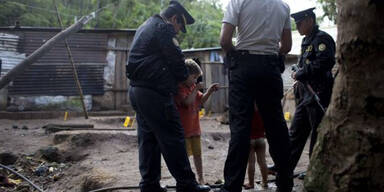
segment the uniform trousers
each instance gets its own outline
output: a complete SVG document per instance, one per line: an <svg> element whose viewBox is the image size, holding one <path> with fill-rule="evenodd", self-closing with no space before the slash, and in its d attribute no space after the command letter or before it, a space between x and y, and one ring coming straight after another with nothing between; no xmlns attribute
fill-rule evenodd
<svg viewBox="0 0 384 192"><path fill-rule="evenodd" d="M229 76L229 105L231 140L230 138L228 153L224 169L225 184L221 191L237 192L241 191L244 180L248 159L250 143L251 124L252 116L254 112L254 102L256 102L265 127L266 137L269 144L269 152L278 169L276 183L279 191L291 191L293 185L292 174L289 170L289 143L288 130L283 115L281 101L283 94L283 84L278 65L278 57L271 55L260 55L244 54L242 53L231 61Z"/></svg>
<svg viewBox="0 0 384 192"><path fill-rule="evenodd" d="M190 166L185 147L184 131L180 122L180 117L174 103L172 95L165 96L151 89L140 87L131 87L129 93L131 103L135 111L138 125L137 129L139 150L139 167L142 179L141 178L140 187L142 192L154 192L159 191L161 174L161 154L162 154L169 170L172 175L176 180L178 186L191 186L196 184L195 176Z"/></svg>
<svg viewBox="0 0 384 192"><path fill-rule="evenodd" d="M291 127L290 128L289 133L291 145L291 159L290 163L291 163L290 167L293 172L299 160L308 138L311 133L310 147L309 150L309 156L311 156L314 146L317 140L317 129L324 115L324 113L315 101L309 102L311 103L302 102L297 105Z"/></svg>

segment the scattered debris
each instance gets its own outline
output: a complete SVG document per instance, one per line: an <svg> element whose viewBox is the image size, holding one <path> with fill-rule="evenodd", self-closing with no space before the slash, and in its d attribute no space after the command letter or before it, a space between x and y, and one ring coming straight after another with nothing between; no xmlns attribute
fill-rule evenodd
<svg viewBox="0 0 384 192"><path fill-rule="evenodd" d="M29 128L25 125L23 126L22 127L23 130L28 130Z"/></svg>
<svg viewBox="0 0 384 192"><path fill-rule="evenodd" d="M38 165L40 166L36 168L34 172L37 176L44 176L48 173L49 167L48 169L47 165L43 164L42 165Z"/></svg>
<svg viewBox="0 0 384 192"><path fill-rule="evenodd" d="M12 165L17 161L18 157L18 156L15 155L10 152L2 152L4 153L0 153L0 164L7 165L5 166Z"/></svg>
<svg viewBox="0 0 384 192"><path fill-rule="evenodd" d="M15 191L20 192L30 192L31 190L29 185L25 183L22 183L22 184L16 187Z"/></svg>
<svg viewBox="0 0 384 192"><path fill-rule="evenodd" d="M10 188L8 187L13 187L17 184L10 182L10 178L9 180L8 177L1 174L0 175L0 186L3 187Z"/></svg>
<svg viewBox="0 0 384 192"><path fill-rule="evenodd" d="M59 149L57 147L47 146L49 147L44 147L38 150L37 154L35 155L42 156L40 157L50 162L62 162L62 156L59 152Z"/></svg>
<svg viewBox="0 0 384 192"><path fill-rule="evenodd" d="M12 125L13 130L14 129L18 129L18 126L16 125Z"/></svg>

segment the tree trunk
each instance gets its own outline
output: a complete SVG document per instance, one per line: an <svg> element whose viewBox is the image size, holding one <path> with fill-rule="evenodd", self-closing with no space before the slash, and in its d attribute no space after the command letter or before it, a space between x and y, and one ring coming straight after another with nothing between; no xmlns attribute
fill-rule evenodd
<svg viewBox="0 0 384 192"><path fill-rule="evenodd" d="M319 132L318 141L311 159L309 170L304 183L307 191L338 191L342 192L367 191L384 191L384 87L384 20L384 6L382 0L337 0L338 10L338 18L337 61L339 65L339 72L334 85L331 104L318 130Z"/></svg>

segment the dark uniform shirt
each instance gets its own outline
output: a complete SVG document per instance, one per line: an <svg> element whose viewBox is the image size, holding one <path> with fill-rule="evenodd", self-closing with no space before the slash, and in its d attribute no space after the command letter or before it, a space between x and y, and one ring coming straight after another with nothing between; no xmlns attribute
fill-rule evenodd
<svg viewBox="0 0 384 192"><path fill-rule="evenodd" d="M318 95L322 104L326 107L329 103L330 98L332 90L333 80L331 71L335 63L335 43L333 39L330 35L323 31L319 30L317 25L315 25L311 34L302 40L301 55L299 61L299 65L300 69L296 72L296 80L303 83L308 83L314 90ZM312 96L308 91L304 91L305 89L302 83L295 91L295 94L297 98L306 100Z"/></svg>
<svg viewBox="0 0 384 192"><path fill-rule="evenodd" d="M170 24L165 22L159 15L155 15L142 24L137 30L133 40L126 68L126 74L130 81L131 86L146 87L154 90L163 95L168 95L176 93L177 89L177 83L185 80L188 76L186 67L185 66L184 56L181 51L175 38L176 34L174 27Z"/></svg>

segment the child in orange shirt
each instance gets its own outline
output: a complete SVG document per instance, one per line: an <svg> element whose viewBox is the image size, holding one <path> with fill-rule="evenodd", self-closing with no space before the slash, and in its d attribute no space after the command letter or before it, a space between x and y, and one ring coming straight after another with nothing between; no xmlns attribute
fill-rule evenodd
<svg viewBox="0 0 384 192"><path fill-rule="evenodd" d="M179 84L178 94L175 97L175 102L178 110L180 114L181 123L184 129L186 145L187 152L189 156L193 155L194 162L198 176L198 180L200 184L204 184L202 160L201 139L201 132L199 118L199 110L202 104L204 104L212 93L218 90L219 85L215 83L210 86L205 94L204 94L199 91L202 87L202 83L197 83L197 78L202 75L202 71L198 64L190 58L185 61L189 74L187 80Z"/></svg>

